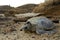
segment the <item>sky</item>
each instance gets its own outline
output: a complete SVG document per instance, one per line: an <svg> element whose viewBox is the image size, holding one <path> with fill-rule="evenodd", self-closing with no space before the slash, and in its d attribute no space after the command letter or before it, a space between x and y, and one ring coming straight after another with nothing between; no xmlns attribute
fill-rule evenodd
<svg viewBox="0 0 60 40"><path fill-rule="evenodd" d="M9 5L13 7L17 7L25 4L38 4L44 2L44 0L0 0L0 6L3 5Z"/></svg>

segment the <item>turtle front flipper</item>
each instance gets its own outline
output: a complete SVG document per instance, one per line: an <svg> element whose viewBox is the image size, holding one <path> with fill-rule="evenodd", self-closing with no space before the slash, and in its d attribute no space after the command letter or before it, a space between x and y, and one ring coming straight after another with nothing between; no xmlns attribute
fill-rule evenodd
<svg viewBox="0 0 60 40"><path fill-rule="evenodd" d="M37 35L38 34L43 34L47 32L43 30L42 30L36 30Z"/></svg>

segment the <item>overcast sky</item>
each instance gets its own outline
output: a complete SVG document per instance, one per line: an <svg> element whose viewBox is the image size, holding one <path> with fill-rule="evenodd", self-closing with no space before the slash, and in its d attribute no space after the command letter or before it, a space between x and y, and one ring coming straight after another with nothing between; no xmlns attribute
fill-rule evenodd
<svg viewBox="0 0 60 40"><path fill-rule="evenodd" d="M42 2L44 2L44 0L0 0L0 5L9 5L13 7L21 6L22 5L31 3L38 4Z"/></svg>

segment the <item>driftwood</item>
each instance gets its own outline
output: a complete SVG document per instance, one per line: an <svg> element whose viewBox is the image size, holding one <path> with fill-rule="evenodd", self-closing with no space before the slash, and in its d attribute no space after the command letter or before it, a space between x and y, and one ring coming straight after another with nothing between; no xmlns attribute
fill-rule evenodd
<svg viewBox="0 0 60 40"><path fill-rule="evenodd" d="M26 13L24 14L16 14L15 17L16 15L16 20L18 20L22 22L29 20L28 19L39 15L41 13L34 14L36 13Z"/></svg>

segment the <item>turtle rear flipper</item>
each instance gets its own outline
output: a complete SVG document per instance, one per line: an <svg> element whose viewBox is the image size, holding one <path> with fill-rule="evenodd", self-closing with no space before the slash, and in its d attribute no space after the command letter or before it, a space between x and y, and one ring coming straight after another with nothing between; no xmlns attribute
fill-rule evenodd
<svg viewBox="0 0 60 40"><path fill-rule="evenodd" d="M46 30L37 30L36 33L39 34L43 34L47 33L48 35L53 34L57 32L56 30L44 31Z"/></svg>
<svg viewBox="0 0 60 40"><path fill-rule="evenodd" d="M47 31L45 32L49 35L52 34L54 34L58 31L54 29L54 30Z"/></svg>

